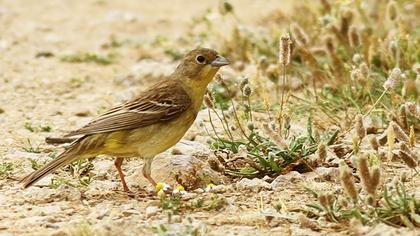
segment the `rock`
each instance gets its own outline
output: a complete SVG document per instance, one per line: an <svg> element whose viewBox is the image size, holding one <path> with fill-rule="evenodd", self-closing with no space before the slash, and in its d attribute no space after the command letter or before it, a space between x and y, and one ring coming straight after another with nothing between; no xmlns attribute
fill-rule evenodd
<svg viewBox="0 0 420 236"><path fill-rule="evenodd" d="M230 185L214 185L216 186L211 186L210 188L210 186L206 188L207 191L213 193L223 193L228 192L233 190L232 186Z"/></svg>
<svg viewBox="0 0 420 236"><path fill-rule="evenodd" d="M237 183L236 182L236 187L243 190L251 190L255 192L265 189L267 190L272 188L272 186L268 183L263 180L257 178L251 179L244 178Z"/></svg>
<svg viewBox="0 0 420 236"><path fill-rule="evenodd" d="M304 179L302 175L296 171L292 171L288 173L287 174L278 176L271 184L272 187L275 188L284 187L290 184L290 183L294 183L298 181L302 181Z"/></svg>
<svg viewBox="0 0 420 236"><path fill-rule="evenodd" d="M158 213L162 210L159 207L155 206L148 206L146 209L146 218L149 218L153 216L157 215L157 213Z"/></svg>
<svg viewBox="0 0 420 236"><path fill-rule="evenodd" d="M339 179L339 169L335 167L328 168L324 167L318 167L313 171L302 174L303 177L308 180L312 180L317 182L330 181L338 181Z"/></svg>

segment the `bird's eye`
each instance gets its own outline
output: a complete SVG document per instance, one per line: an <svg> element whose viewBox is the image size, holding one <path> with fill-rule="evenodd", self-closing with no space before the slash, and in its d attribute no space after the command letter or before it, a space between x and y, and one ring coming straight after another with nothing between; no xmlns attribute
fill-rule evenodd
<svg viewBox="0 0 420 236"><path fill-rule="evenodd" d="M196 58L196 61L201 64L204 64L206 60L204 56L200 55L199 54Z"/></svg>

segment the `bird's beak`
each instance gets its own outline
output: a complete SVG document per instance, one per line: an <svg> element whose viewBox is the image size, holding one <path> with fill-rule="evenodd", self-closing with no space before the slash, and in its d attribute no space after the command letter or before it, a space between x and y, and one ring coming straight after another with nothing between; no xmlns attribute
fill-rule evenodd
<svg viewBox="0 0 420 236"><path fill-rule="evenodd" d="M223 57L219 55L209 64L213 67L219 67L224 66L230 64L230 61L224 57Z"/></svg>

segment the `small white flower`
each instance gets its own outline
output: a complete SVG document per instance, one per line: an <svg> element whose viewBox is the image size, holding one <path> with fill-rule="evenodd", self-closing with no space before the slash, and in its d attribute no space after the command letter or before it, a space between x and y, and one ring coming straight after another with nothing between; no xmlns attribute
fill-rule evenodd
<svg viewBox="0 0 420 236"><path fill-rule="evenodd" d="M209 183L206 188L205 191L208 192L214 189L215 185L211 183Z"/></svg>

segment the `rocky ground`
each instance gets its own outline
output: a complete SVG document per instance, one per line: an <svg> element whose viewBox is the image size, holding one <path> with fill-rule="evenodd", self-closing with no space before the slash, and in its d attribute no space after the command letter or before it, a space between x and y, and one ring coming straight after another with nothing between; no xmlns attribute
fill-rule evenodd
<svg viewBox="0 0 420 236"><path fill-rule="evenodd" d="M269 235L303 235L348 234L348 227L339 228L325 221L307 225L298 210L305 204L316 200L304 190L306 186L319 191L328 190L339 191L338 168L319 168L314 172L302 174L292 172L274 179L231 179L207 167L207 158L213 154L206 143L207 137L198 122L207 122L207 110L202 110L196 123L179 144L157 157L152 170L154 178L174 186L176 177L191 180L191 167L196 175L207 176L207 181L197 180L193 189L182 196L182 204L171 209L162 209L160 199L139 172L143 161L134 159L125 162L123 168L132 191L129 195L122 191L111 157L100 157L93 160L92 181L86 186L78 182L51 187L52 175L42 180L36 186L23 190L19 187L18 180L33 170L34 165L41 165L62 149L44 143L45 137L56 136L79 127L112 105L126 100L172 71L177 63L161 48L153 46L163 38L177 38L187 31L193 17L199 16L209 8L217 8L217 1L130 1L84 0L70 1L0 0L0 174L0 235L149 235L153 233L164 235ZM266 1L236 0L238 16L246 22L256 22L264 14L275 8L285 8L284 3L272 0ZM379 224L372 228L360 226L353 229L354 233L377 235L415 235L415 232ZM72 63L81 57L86 57L82 63ZM178 50L185 51L190 47L183 46ZM207 182L213 182L215 186L208 187ZM61 176L72 179L62 171ZM222 74L235 72L227 69Z"/></svg>

